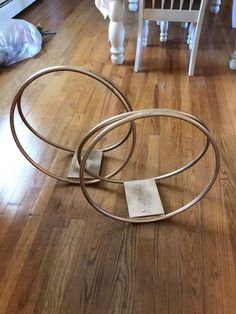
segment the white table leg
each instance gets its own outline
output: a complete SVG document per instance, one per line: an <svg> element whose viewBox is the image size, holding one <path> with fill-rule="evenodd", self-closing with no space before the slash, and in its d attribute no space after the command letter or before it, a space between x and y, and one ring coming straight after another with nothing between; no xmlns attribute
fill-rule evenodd
<svg viewBox="0 0 236 314"><path fill-rule="evenodd" d="M236 28L236 0L233 0L232 7L232 28Z"/></svg>
<svg viewBox="0 0 236 314"><path fill-rule="evenodd" d="M232 70L236 70L236 40L235 42L235 49L232 55L231 54L231 59L229 63L229 68Z"/></svg>
<svg viewBox="0 0 236 314"><path fill-rule="evenodd" d="M236 70L236 39L235 41L235 49L232 55L231 54L231 59L229 63L229 66L231 70ZM236 28L236 0L233 0L232 7L232 28Z"/></svg>
<svg viewBox="0 0 236 314"><path fill-rule="evenodd" d="M143 39L142 43L143 47L147 47L148 38L149 26L149 21L147 20L144 21L143 30Z"/></svg>
<svg viewBox="0 0 236 314"><path fill-rule="evenodd" d="M196 23L191 23L189 27L187 41L188 46L189 44L189 49L191 50L193 46L194 39L196 28Z"/></svg>
<svg viewBox="0 0 236 314"><path fill-rule="evenodd" d="M181 25L182 28L187 29L188 27L188 22L182 22Z"/></svg>
<svg viewBox="0 0 236 314"><path fill-rule="evenodd" d="M221 0L211 0L211 4L210 11L211 13L216 14L220 11Z"/></svg>
<svg viewBox="0 0 236 314"><path fill-rule="evenodd" d="M123 19L124 19L124 5L123 0L115 0L110 2L109 7L109 12L110 10L109 16L110 20L109 27L108 33L109 31L109 40L111 44L111 50L110 48L111 56L111 60L113 64L122 64L124 61L124 47L123 47L125 35L125 31Z"/></svg>
<svg viewBox="0 0 236 314"><path fill-rule="evenodd" d="M162 42L166 42L168 37L168 28L169 22L167 21L161 21L160 24L160 41Z"/></svg>
<svg viewBox="0 0 236 314"><path fill-rule="evenodd" d="M138 0L129 0L129 11L132 11L133 12L138 10Z"/></svg>
<svg viewBox="0 0 236 314"><path fill-rule="evenodd" d="M231 70L236 70L236 52L235 50L231 57L231 59L229 63L229 66Z"/></svg>

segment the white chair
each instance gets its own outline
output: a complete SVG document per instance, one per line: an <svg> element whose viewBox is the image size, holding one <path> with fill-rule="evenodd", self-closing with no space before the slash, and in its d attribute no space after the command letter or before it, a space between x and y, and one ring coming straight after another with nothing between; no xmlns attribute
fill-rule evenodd
<svg viewBox="0 0 236 314"><path fill-rule="evenodd" d="M142 47L147 45L148 27L148 20L157 21L161 21L161 30L163 33L163 41L165 41L165 27L167 30L168 22L175 22L190 23L189 28L188 43L191 50L189 65L189 70L188 72L189 76L193 76L194 72L196 57L198 46L201 29L205 11L207 0L161 0L160 5L157 0L150 0L149 3L145 0L139 0L139 17L138 34L137 41L135 62L134 69L135 72L139 72L142 54Z"/></svg>

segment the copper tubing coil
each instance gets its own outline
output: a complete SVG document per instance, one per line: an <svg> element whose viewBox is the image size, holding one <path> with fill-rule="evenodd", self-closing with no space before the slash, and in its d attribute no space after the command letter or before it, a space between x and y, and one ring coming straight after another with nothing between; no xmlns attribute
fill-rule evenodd
<svg viewBox="0 0 236 314"><path fill-rule="evenodd" d="M27 120L22 110L21 104L21 100L23 93L28 86L34 81L39 78L47 74L55 72L63 71L79 73L92 78L98 81L107 87L119 99L123 106L126 111L132 111L132 106L127 98L113 82L99 74L99 75L79 67L57 66L44 69L36 73L27 79L18 91L13 100L10 111L10 125L12 134L17 146L21 152L30 163L39 170L49 176L61 181L76 184L80 184L74 180L59 176L56 174L44 168L34 161L25 150L21 144L16 132L15 125L14 116L16 108L17 107L20 116L23 122L28 129L37 137L48 144L57 148L71 153L75 153L75 150L59 144L45 137L35 130L30 124ZM105 148L104 148L99 151L106 152L112 150L123 144L129 137L132 133L132 141L131 148L128 155L120 167L107 176L109 178L121 171L125 166L127 164L133 153L136 141L136 134L135 125L132 121L130 127L125 136L117 143ZM87 184L99 182L101 180L93 179L86 179Z"/></svg>
<svg viewBox="0 0 236 314"><path fill-rule="evenodd" d="M79 164L81 163L82 155L82 151L89 138L90 138L95 134L102 129L103 129L111 124L121 120L123 117L128 118L126 117L132 116L134 111L130 111L132 112L117 115L103 121L89 131L88 133L81 142L78 149L77 153L77 157ZM207 138L205 147L204 148L194 159L185 165L171 172L152 178L156 181L161 181L159 180L165 179L178 174L188 169L196 164L203 156L207 151L209 147L210 142L208 138ZM108 176L102 177L97 174L86 168L85 169L86 173L95 178L106 182L115 183L122 183L124 182L120 180L116 180L108 178ZM208 129L204 122L203 122L198 118L194 116L184 112L181 112L181 114L192 119L201 124L204 128L208 130ZM173 112L179 113L179 111L166 109L160 109L164 111L166 111L165 110ZM119 170L121 171L124 167L124 166Z"/></svg>
<svg viewBox="0 0 236 314"><path fill-rule="evenodd" d="M43 141L59 149L73 153L76 151L72 149L56 143L42 135L33 128L27 120L22 110L21 101L22 96L26 88L35 80L47 74L55 72L66 71L83 74L97 80L111 90L121 102L124 107L127 111L132 111L131 104L127 98L113 82L102 76L78 67L57 66L44 69L36 73L26 80L17 93L12 103L10 114L10 120L11 130L15 141L19 149L29 162L39 170L48 175L54 178L68 183L79 184L79 182L59 176L47 170L34 161L23 148L18 138L15 128L14 119L14 115L16 107L23 122L28 129L37 137ZM103 152L112 150L123 144L128 138L132 131L132 142L130 151L127 157L120 167L105 177L107 180L122 170L126 166L132 155L135 147L136 139L136 133L135 126L132 121L127 135L117 143L111 146L102 149ZM187 169L196 163L204 155L208 148L209 142L207 141L205 147L201 153L189 163L173 172L161 176L164 178L174 175ZM90 174L96 179L86 179L87 184L99 182L100 178L88 170L88 174ZM90 132L94 134L100 130L101 128L105 126L103 122L93 128ZM106 123L110 123L114 121L115 117L111 117L106 120ZM78 156L79 162L82 157ZM82 152L79 150L79 155Z"/></svg>
<svg viewBox="0 0 236 314"><path fill-rule="evenodd" d="M77 152L78 161L81 165L80 173L81 179L77 184L81 184L82 191L91 205L100 212L111 218L121 221L138 223L145 222L151 222L165 219L178 214L183 211L188 209L205 196L212 186L219 171L219 153L216 145L205 124L197 118L191 115L174 110L162 109L150 109L137 111L133 111L128 99L122 93L112 82L102 76L77 67L58 66L45 69L36 73L27 80L18 91L12 103L10 114L10 124L12 133L15 141L19 149L29 162L39 170L48 175L56 179L66 182L75 184L75 181L57 175L42 167L32 159L24 149L21 144L16 133L14 118L16 107L23 122L31 132L43 141L57 148L75 154L75 150L56 143L37 132L28 122L23 113L21 105L21 100L24 90L35 80L40 77L49 73L61 71L67 71L79 73L93 78L101 83L111 90L121 102L127 112L107 119L96 126L85 136L80 145ZM210 181L200 194L187 204L167 214L155 217L141 218L126 218L117 216L112 214L95 204L88 194L86 189L85 184L96 183L100 181L123 184L125 182L121 180L109 179L113 176L118 173L126 166L132 155L136 144L136 133L134 120L154 116L166 116L178 118L193 124L205 134L207 138L206 144L202 152L195 157L191 162L176 170L153 178L156 182L177 174L195 165L203 156L207 152L210 142L213 147L216 161L214 174ZM86 161L92 149L100 139L115 128L129 122L130 126L128 133L117 143L99 150L105 152L114 149L123 144L132 133L132 141L131 148L127 157L120 167L108 175L102 177L93 173L89 170L85 168ZM82 150L85 144L91 136L99 132L88 148L81 162L81 156ZM88 181L84 176L85 172L95 178Z"/></svg>
<svg viewBox="0 0 236 314"><path fill-rule="evenodd" d="M220 157L216 142L208 130L200 120L190 115L178 111L166 109L148 109L144 110L139 110L118 115L108 121L106 120L101 123L101 128L105 126L102 131L99 132L89 145L80 163L80 184L82 192L89 203L99 212L110 218L123 222L138 223L148 223L163 220L172 217L185 211L194 205L204 197L209 191L213 185L216 179L220 169ZM156 116L161 116L177 118L177 119L185 121L193 125L205 134L214 151L215 157L215 171L204 189L192 200L183 206L174 210L171 212L157 216L152 216L144 218L131 218L121 217L111 213L95 203L87 192L86 183L84 177L86 167L85 169L86 162L94 146L107 134L116 128L127 123L129 123L139 119L151 117L155 117ZM89 132L88 134L82 142L79 148L78 157L81 158L81 151L84 145L94 132ZM100 180L115 183L123 184L125 182L121 180L113 180L104 178L97 176ZM159 181L163 179L163 175L159 177L154 177L153 180Z"/></svg>

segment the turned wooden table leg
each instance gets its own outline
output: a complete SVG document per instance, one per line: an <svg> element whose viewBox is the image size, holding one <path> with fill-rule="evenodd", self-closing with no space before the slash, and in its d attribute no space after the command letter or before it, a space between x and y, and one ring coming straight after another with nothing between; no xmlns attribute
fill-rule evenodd
<svg viewBox="0 0 236 314"><path fill-rule="evenodd" d="M221 0L211 0L211 4L210 11L211 13L216 14L220 11Z"/></svg>
<svg viewBox="0 0 236 314"><path fill-rule="evenodd" d="M193 47L194 38L196 29L196 24L194 23L190 23L189 29L188 32L187 43L189 46L190 51Z"/></svg>
<svg viewBox="0 0 236 314"><path fill-rule="evenodd" d="M123 47L125 35L125 31L123 19L124 17L124 5L123 0L115 0L110 2L109 7L109 16L110 20L109 27L109 40L111 44L111 50L110 48L111 56L111 60L113 64L122 64L124 61L124 47Z"/></svg>
<svg viewBox="0 0 236 314"><path fill-rule="evenodd" d="M232 7L232 28L236 28L236 0L233 0Z"/></svg>
<svg viewBox="0 0 236 314"><path fill-rule="evenodd" d="M138 10L138 0L129 0L129 11L132 11L133 12Z"/></svg>
<svg viewBox="0 0 236 314"><path fill-rule="evenodd" d="M142 43L143 47L147 47L148 38L149 26L149 21L147 20L144 21L143 30L143 39Z"/></svg>
<svg viewBox="0 0 236 314"><path fill-rule="evenodd" d="M160 41L162 42L166 42L168 37L168 28L169 22L167 21L161 21L160 24Z"/></svg>
<svg viewBox="0 0 236 314"><path fill-rule="evenodd" d="M231 57L231 59L229 63L229 66L231 70L236 70L236 50L235 50Z"/></svg>
<svg viewBox="0 0 236 314"><path fill-rule="evenodd" d="M236 70L236 40L235 42L235 49L232 55L231 54L231 58L229 64L229 68L232 70Z"/></svg>
<svg viewBox="0 0 236 314"><path fill-rule="evenodd" d="M235 41L235 49L232 55L231 54L231 59L229 63L229 66L231 70L236 70L236 39ZM232 7L232 28L236 28L236 0L233 0Z"/></svg>

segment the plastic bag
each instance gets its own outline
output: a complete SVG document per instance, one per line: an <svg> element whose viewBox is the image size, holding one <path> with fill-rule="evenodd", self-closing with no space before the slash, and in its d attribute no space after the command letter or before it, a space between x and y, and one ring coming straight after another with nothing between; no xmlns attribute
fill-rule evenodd
<svg viewBox="0 0 236 314"><path fill-rule="evenodd" d="M9 19L5 20L1 20L0 23L0 65L10 65L24 59L32 57L39 53L42 47L42 35L35 26L28 22L24 20L16 19Z"/></svg>

